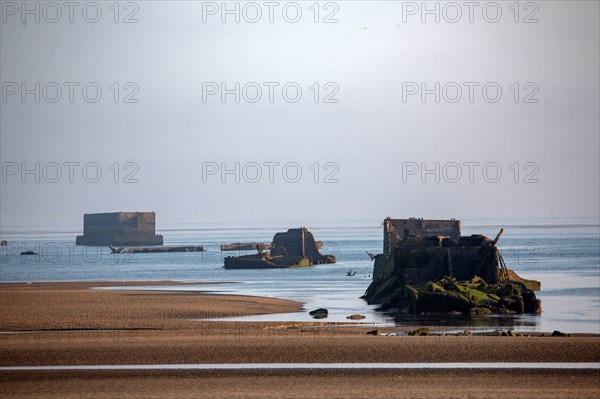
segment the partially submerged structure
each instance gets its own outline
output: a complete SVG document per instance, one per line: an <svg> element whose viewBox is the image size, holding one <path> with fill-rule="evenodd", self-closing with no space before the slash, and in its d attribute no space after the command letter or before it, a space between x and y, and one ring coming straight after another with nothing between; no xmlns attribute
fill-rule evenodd
<svg viewBox="0 0 600 399"><path fill-rule="evenodd" d="M256 245L257 254L240 256L235 257L231 256L224 259L224 268L229 269L261 269L303 267L319 264L335 263L335 256L331 255L322 255L311 232L304 227L276 233L270 245L270 251L264 252L262 246Z"/></svg>
<svg viewBox="0 0 600 399"><path fill-rule="evenodd" d="M271 249L271 243L251 242L236 242L227 244L224 243L220 245L220 251L252 251L260 249L264 251ZM315 244L317 249L321 249L323 245L323 241L316 241Z"/></svg>
<svg viewBox="0 0 600 399"><path fill-rule="evenodd" d="M268 244L257 242L243 242L245 243L235 242L237 243L223 244L220 245L220 251L249 251L256 250L259 248L262 250L269 250L271 246Z"/></svg>
<svg viewBox="0 0 600 399"><path fill-rule="evenodd" d="M83 235L77 236L76 241L76 245L100 245L105 246L109 245L118 246L143 245L163 245L163 236L155 234L155 212L115 212L113 213L106 213L84 214L84 218Z"/></svg>
<svg viewBox="0 0 600 399"><path fill-rule="evenodd" d="M111 251L111 253L161 253L186 252L203 252L204 250L203 246L170 246L148 247L133 247L126 249L123 245L117 248L109 244L109 248Z"/></svg>
<svg viewBox="0 0 600 399"><path fill-rule="evenodd" d="M540 289L540 282L522 279L506 267L497 245L502 229L494 240L482 235L461 236L461 226L459 220L388 219L384 220L384 253L375 256L373 279L364 296L369 304L381 304L380 310L395 309L399 312L416 314L453 312L485 314L490 313L541 313L540 301L536 299L534 291Z"/></svg>

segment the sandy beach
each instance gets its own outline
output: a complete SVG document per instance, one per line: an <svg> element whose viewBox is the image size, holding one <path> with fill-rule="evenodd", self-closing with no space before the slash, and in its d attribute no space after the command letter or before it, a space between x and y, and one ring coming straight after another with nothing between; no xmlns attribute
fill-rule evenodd
<svg viewBox="0 0 600 399"><path fill-rule="evenodd" d="M460 362L600 362L600 338L594 336L552 337L431 336L427 337L400 336L401 328L382 328L382 332L397 332L399 336L374 336L366 334L373 326L326 323L247 323L203 320L209 318L258 314L297 312L303 304L280 299L210 294L215 286L192 292L121 290L96 290L92 287L179 284L170 282L93 282L85 283L0 284L0 305L1 333L0 366L159 364L238 363ZM0 371L0 391L10 397L346 397L536 397L600 397L600 372L595 370L427 370L227 371L126 371L88 371Z"/></svg>

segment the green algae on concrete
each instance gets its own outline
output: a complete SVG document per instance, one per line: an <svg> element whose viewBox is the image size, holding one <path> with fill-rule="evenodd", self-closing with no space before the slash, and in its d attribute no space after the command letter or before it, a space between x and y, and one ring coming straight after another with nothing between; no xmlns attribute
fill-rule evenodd
<svg viewBox="0 0 600 399"><path fill-rule="evenodd" d="M523 279L507 268L496 244L501 236L503 228L494 240L482 235L460 236L460 221L428 221L420 219L399 220L387 218L384 222L384 253L374 256L373 280L363 296L369 304L380 304L379 310L395 310L401 313L417 314L430 313L447 313L480 314L541 313L541 305L533 290L541 287L538 281ZM448 232L452 234L441 236L439 232Z"/></svg>

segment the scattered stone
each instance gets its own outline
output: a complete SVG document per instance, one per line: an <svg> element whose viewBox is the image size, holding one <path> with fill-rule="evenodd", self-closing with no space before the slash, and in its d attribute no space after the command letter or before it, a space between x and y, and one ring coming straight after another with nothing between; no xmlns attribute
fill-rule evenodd
<svg viewBox="0 0 600 399"><path fill-rule="evenodd" d="M372 335L377 336L382 334L380 333L379 329L375 329L375 330L368 331L366 334L368 335Z"/></svg>
<svg viewBox="0 0 600 399"><path fill-rule="evenodd" d="M354 314L356 315L351 315L346 317L347 319L354 320L361 320L366 318L366 316L358 314Z"/></svg>
<svg viewBox="0 0 600 399"><path fill-rule="evenodd" d="M328 316L328 310L323 308L320 308L309 312L309 315L316 319L320 319L327 318Z"/></svg>
<svg viewBox="0 0 600 399"><path fill-rule="evenodd" d="M429 328L425 327L423 327L416 330L409 332L408 335L413 336L426 336L430 335L430 331Z"/></svg>
<svg viewBox="0 0 600 399"><path fill-rule="evenodd" d="M495 336L513 337L522 336L522 334L518 334L513 331L515 330L510 329L506 330L497 330L488 335Z"/></svg>

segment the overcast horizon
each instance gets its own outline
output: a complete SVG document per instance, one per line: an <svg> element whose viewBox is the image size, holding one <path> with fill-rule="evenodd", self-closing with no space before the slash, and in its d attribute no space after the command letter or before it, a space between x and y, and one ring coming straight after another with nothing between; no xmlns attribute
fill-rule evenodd
<svg viewBox="0 0 600 399"><path fill-rule="evenodd" d="M472 10L458 2L429 2L433 14L421 9L421 2L325 2L315 9L313 2L279 2L272 10L261 2L229 2L229 13L220 9L222 2L120 2L117 10L112 2L78 2L74 9L32 1L28 13L20 9L26 3L1 1L0 44L2 95L0 102L0 231L12 226L53 226L82 225L85 212L156 211L157 227L179 223L240 224L366 221L411 217L438 219L598 218L600 214L600 3L584 1L520 2L478 2Z"/></svg>

